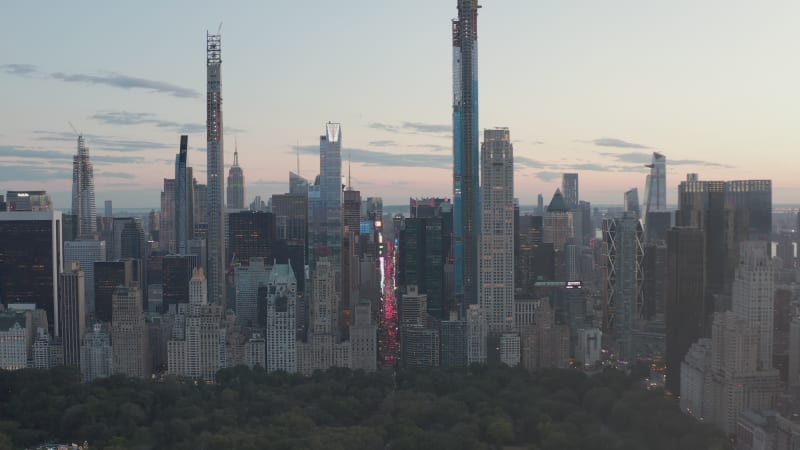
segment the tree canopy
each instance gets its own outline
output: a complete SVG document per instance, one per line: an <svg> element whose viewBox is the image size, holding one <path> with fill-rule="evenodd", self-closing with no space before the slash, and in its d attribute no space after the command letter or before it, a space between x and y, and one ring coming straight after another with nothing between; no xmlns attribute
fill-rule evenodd
<svg viewBox="0 0 800 450"><path fill-rule="evenodd" d="M731 444L722 434L680 413L677 403L660 392L646 391L622 372L608 370L590 377L576 370L544 370L531 374L517 368L475 366L461 370L439 369L373 373L334 368L309 377L238 367L220 371L216 385L176 378L154 381L117 376L82 385L78 374L67 369L0 371L0 449L25 447L45 442L88 442L91 448L130 449L343 449L435 449L439 450L521 448L544 450L621 450L646 448L657 450L731 449Z"/></svg>

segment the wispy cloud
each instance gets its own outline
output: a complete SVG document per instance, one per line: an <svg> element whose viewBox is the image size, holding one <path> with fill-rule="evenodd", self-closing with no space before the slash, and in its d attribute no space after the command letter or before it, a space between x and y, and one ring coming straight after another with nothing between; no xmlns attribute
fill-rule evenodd
<svg viewBox="0 0 800 450"><path fill-rule="evenodd" d="M605 137L603 138L595 139L588 142L593 144L597 146L607 147L626 148L647 149L652 148L641 144L625 141L621 139L611 138Z"/></svg>
<svg viewBox="0 0 800 450"><path fill-rule="evenodd" d="M403 128L401 129L412 130L419 133L450 133L453 127L450 125L429 124L418 122L403 122L401 126Z"/></svg>
<svg viewBox="0 0 800 450"><path fill-rule="evenodd" d="M392 153L387 153L370 150L354 148L343 148L341 154L347 154L352 158L352 162L373 166L396 167L417 167L448 168L452 166L452 156L441 154ZM298 147L293 147L290 152L297 150L304 154L308 154L315 155L319 153L319 147L315 146L302 146Z"/></svg>
<svg viewBox="0 0 800 450"><path fill-rule="evenodd" d="M20 76L28 76L36 74L37 70L36 66L29 64L6 64L4 65L0 65L0 69L7 74L11 75Z"/></svg>
<svg viewBox="0 0 800 450"><path fill-rule="evenodd" d="M160 142L140 140L136 140L84 133L83 135L86 140L86 145L92 150L104 150L118 152L134 152L146 150L177 148L178 144L167 144ZM39 141L50 142L76 142L77 139L74 133L39 130L34 130L35 139ZM91 159L96 159L93 155Z"/></svg>
<svg viewBox="0 0 800 450"><path fill-rule="evenodd" d="M69 153L59 151L43 149L38 149L20 146L0 145L0 157L17 158L21 158L25 160L68 161L72 161L73 155ZM132 156L102 155L92 155L91 160L95 163L140 163L145 161L144 157Z"/></svg>
<svg viewBox="0 0 800 450"><path fill-rule="evenodd" d="M390 140L377 140L375 141L371 141L368 143L370 146L383 147L393 147L397 145L396 141Z"/></svg>
<svg viewBox="0 0 800 450"><path fill-rule="evenodd" d="M149 124L161 128L168 128L173 129L182 133L201 133L206 131L206 125L201 123L181 123L157 118L155 114L148 113L121 111L102 111L94 114L90 117L103 123L113 125L124 125L122 126Z"/></svg>
<svg viewBox="0 0 800 450"><path fill-rule="evenodd" d="M0 66L0 70L7 74L17 76L37 76L59 80L64 82L94 85L103 85L128 90L142 90L155 93L160 93L181 98L200 98L201 94L196 90L182 87L171 83L130 76L113 72L109 72L99 75L76 73L71 74L60 72L49 73L40 70L37 66L29 64L5 64Z"/></svg>
<svg viewBox="0 0 800 450"><path fill-rule="evenodd" d="M72 168L44 166L40 163L36 165L20 165L5 164L0 164L0 179L7 181L24 181L54 179L71 179L72 175Z"/></svg>
<svg viewBox="0 0 800 450"><path fill-rule="evenodd" d="M370 123L366 126L370 128L393 133L412 134L420 134L441 137L449 137L452 129L451 125L432 124L417 122L412 122L404 121L397 125L377 122Z"/></svg>
<svg viewBox="0 0 800 450"><path fill-rule="evenodd" d="M540 168L547 165L543 163L521 155L514 155L514 164L517 166L522 166L532 168Z"/></svg>
<svg viewBox="0 0 800 450"><path fill-rule="evenodd" d="M557 172L541 171L536 173L535 176L540 179L546 182L550 182L557 179L563 174L559 172Z"/></svg>
<svg viewBox="0 0 800 450"><path fill-rule="evenodd" d="M614 153L604 152L600 152L599 154L613 159L618 162L642 165L649 164L652 160L652 155L648 153L640 152ZM667 165L691 165L711 167L731 168L734 166L709 161L690 159L667 159Z"/></svg>
<svg viewBox="0 0 800 450"><path fill-rule="evenodd" d="M126 179L132 179L137 178L133 174L126 172L101 171L98 171L94 174L99 177L117 178Z"/></svg>

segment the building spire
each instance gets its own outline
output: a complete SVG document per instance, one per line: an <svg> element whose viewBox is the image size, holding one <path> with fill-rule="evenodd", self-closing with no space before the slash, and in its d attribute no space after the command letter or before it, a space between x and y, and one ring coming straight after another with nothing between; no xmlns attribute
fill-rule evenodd
<svg viewBox="0 0 800 450"><path fill-rule="evenodd" d="M299 142L298 140L296 147L297 168L297 172L296 172L299 177L300 174L300 157L299 146Z"/></svg>
<svg viewBox="0 0 800 450"><path fill-rule="evenodd" d="M351 179L351 153L348 153L348 171L347 186L347 190L350 191L352 190Z"/></svg>
<svg viewBox="0 0 800 450"><path fill-rule="evenodd" d="M238 166L238 141L236 135L235 138L235 146L234 157L233 166Z"/></svg>

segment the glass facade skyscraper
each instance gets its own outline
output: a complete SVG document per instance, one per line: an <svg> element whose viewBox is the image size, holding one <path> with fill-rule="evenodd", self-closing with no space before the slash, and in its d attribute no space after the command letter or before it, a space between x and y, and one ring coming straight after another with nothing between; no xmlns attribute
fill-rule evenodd
<svg viewBox="0 0 800 450"><path fill-rule="evenodd" d="M478 236L480 228L479 161L478 89L477 35L477 0L458 0L458 19L452 21L453 57L453 146L454 164L453 169L454 227L454 282L456 301L460 303L459 308L461 317L465 317L467 305L478 303Z"/></svg>
<svg viewBox="0 0 800 450"><path fill-rule="evenodd" d="M341 137L341 124L328 122L326 126L326 134L320 137L320 173L318 182L313 186L309 186L309 227L308 232L310 265L313 271L320 257L328 257L337 281L335 285L340 298L341 281L342 215Z"/></svg>
<svg viewBox="0 0 800 450"><path fill-rule="evenodd" d="M188 139L188 135L181 135L180 146L180 151L176 156L175 169L174 210L175 240L178 253L185 254L187 250L186 245L186 241L190 239L192 234L189 227L191 222L189 214L188 201L191 184L187 171L187 159Z"/></svg>

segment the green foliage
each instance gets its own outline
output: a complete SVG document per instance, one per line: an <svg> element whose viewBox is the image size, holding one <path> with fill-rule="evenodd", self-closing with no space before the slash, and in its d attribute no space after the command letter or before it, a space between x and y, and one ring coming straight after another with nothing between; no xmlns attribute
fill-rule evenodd
<svg viewBox="0 0 800 450"><path fill-rule="evenodd" d="M390 449L483 450L507 448L525 448L541 450L620 450L646 448L657 450L731 449L730 443L722 434L681 414L674 399L664 397L662 393L642 390L632 377L611 369L590 377L576 370L545 370L531 374L519 369L474 365L464 370L428 370L373 373L334 369L308 377L236 367L220 371L214 386L175 377L156 382L116 376L84 386L75 372L65 369L0 372L0 450L19 448L50 441L89 442L92 448L121 449L304 449Z"/></svg>

